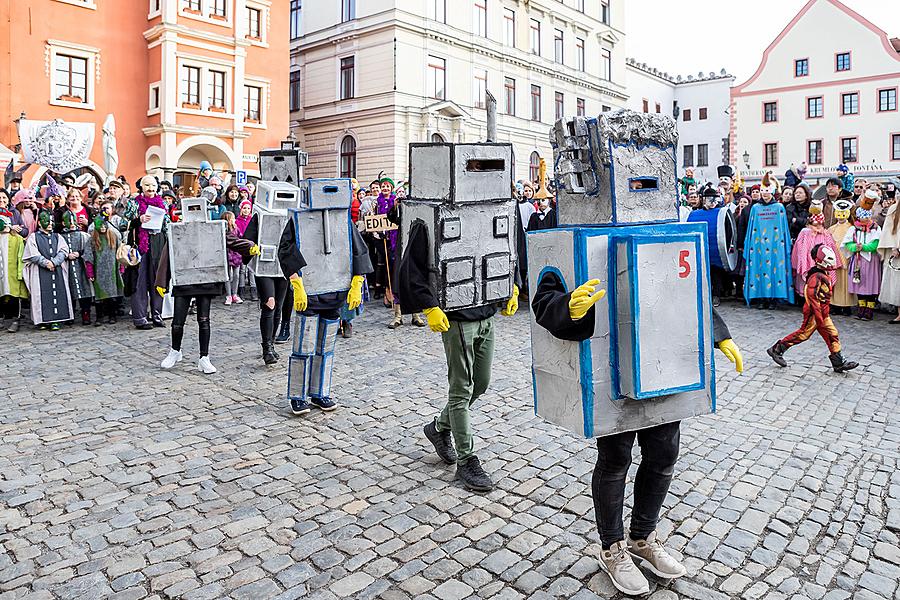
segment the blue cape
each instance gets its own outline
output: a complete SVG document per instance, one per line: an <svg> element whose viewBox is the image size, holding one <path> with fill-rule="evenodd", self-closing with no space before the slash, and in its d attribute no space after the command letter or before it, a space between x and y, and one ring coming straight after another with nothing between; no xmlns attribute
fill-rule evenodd
<svg viewBox="0 0 900 600"><path fill-rule="evenodd" d="M754 299L775 299L792 302L794 295L791 266L791 242L785 208L779 203L773 202L769 205L758 203L752 207L745 240L744 257L746 265L744 287L744 296L748 304Z"/></svg>

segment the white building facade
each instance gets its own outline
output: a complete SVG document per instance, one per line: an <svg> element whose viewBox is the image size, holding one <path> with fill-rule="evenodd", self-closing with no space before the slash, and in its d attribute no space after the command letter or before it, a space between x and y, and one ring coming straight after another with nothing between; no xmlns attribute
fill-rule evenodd
<svg viewBox="0 0 900 600"><path fill-rule="evenodd" d="M624 0L366 0L334 0L304 11L299 0L293 0L291 17L292 51L291 125L310 159L306 172L311 177L354 176L365 184L382 172L406 179L409 142L437 141L458 142L483 141L486 137L485 89L491 91L498 103L498 141L513 143L516 179L534 179L539 157L553 161L548 135L551 126L559 116L590 115L625 106Z"/></svg>
<svg viewBox="0 0 900 600"><path fill-rule="evenodd" d="M821 182L834 173L836 166L844 162L858 176L880 181L900 173L900 113L898 109L898 87L900 83L900 40L891 38L881 29L837 0L810 0L765 51L758 69L750 79L732 89L732 162L741 167L749 180L758 180L769 169L780 178L787 169L804 161L809 165L808 180Z"/></svg>
<svg viewBox="0 0 900 600"><path fill-rule="evenodd" d="M627 59L626 68L629 99L626 107L636 111L661 113L675 118L679 132L678 165L679 176L683 176L685 167L693 167L697 181L718 181L717 166L729 163L730 116L729 111L731 87L736 79L723 69L718 73L700 73L696 76L674 76L632 59Z"/></svg>

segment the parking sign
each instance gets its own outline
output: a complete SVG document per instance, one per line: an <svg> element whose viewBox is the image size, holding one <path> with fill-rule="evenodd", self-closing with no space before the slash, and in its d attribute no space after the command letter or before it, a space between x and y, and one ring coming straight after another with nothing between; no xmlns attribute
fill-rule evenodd
<svg viewBox="0 0 900 600"><path fill-rule="evenodd" d="M236 173L236 185L246 185L247 181L247 172L243 170L237 170Z"/></svg>

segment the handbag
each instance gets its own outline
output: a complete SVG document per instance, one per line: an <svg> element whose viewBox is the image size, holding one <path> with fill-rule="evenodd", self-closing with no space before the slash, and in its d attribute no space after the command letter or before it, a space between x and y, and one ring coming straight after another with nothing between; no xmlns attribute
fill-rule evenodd
<svg viewBox="0 0 900 600"><path fill-rule="evenodd" d="M138 265L141 261L141 257L138 251L128 244L121 244L116 253L116 257L117 261L120 265L133 267Z"/></svg>

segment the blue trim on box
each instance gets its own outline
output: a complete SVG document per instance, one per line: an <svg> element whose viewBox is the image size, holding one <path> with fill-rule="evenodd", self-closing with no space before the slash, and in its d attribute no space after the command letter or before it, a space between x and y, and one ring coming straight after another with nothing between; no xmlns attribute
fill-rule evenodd
<svg viewBox="0 0 900 600"><path fill-rule="evenodd" d="M607 242L607 283L608 315L610 327L609 344L609 353L611 398L622 398L620 386L619 342L618 337L618 292L617 269L617 241L615 237L609 236Z"/></svg>
<svg viewBox="0 0 900 600"><path fill-rule="evenodd" d="M350 228L355 226L352 222L349 207L346 211L347 223L348 246L350 250L348 254L348 267L352 283L353 271L353 236ZM296 245L298 250L303 253L301 245L301 237L299 223L299 215L306 212L314 212L311 210L293 209L289 209L295 230ZM336 289L324 290L319 290L315 296L333 293L349 292L350 286ZM302 268L298 273L299 276L303 277ZM325 212L326 209L320 209L317 212ZM337 211L343 209L327 209ZM306 254L303 259L307 259Z"/></svg>
<svg viewBox="0 0 900 600"><path fill-rule="evenodd" d="M559 268L547 265L539 273L535 281L536 285L539 285L545 274L549 272L556 274L562 283L564 289L568 294L568 286ZM536 378L533 354L532 352L532 363L531 367L532 379L532 387L534 394L533 406L535 415L537 415L538 399L538 394L536 384Z"/></svg>
<svg viewBox="0 0 900 600"><path fill-rule="evenodd" d="M711 281L710 255L709 251L710 245L708 235L708 230L701 233L702 239L707 248L704 264L705 270L704 276L709 292L708 315L710 326L710 337L712 341L713 349L710 356L710 383L709 381L712 414L716 412L716 380L715 357L715 342L713 312L713 308L711 298L712 294Z"/></svg>
<svg viewBox="0 0 900 600"><path fill-rule="evenodd" d="M307 178L303 181L309 182L307 185L307 193L309 193L309 186L311 182L320 182L324 181L331 182L342 182L346 181L351 195L350 200L346 208L349 210L352 205L352 181L348 178ZM335 207L319 208L312 205L311 199L308 198L310 207L306 210L313 211L340 210L340 208ZM338 193L340 193L341 189L338 189Z"/></svg>
<svg viewBox="0 0 900 600"><path fill-rule="evenodd" d="M658 177L647 176L649 177L632 177L628 179L629 185L629 191L633 193L660 192L659 181ZM636 180L651 180L655 181L657 186L656 188L638 189L631 189L631 183Z"/></svg>
<svg viewBox="0 0 900 600"><path fill-rule="evenodd" d="M585 437L593 437L594 392L592 382L592 360L590 338L579 342L580 381L582 397L582 412ZM574 248L574 256L580 258L575 261L575 280L573 284L576 288L588 280L586 260L586 237L583 233L573 236Z"/></svg>

